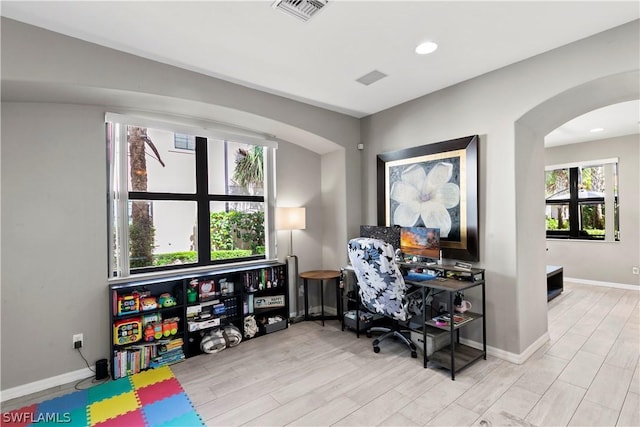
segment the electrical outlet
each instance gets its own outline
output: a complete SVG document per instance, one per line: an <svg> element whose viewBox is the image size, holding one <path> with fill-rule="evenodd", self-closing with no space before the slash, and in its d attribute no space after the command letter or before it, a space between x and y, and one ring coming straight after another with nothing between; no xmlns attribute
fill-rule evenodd
<svg viewBox="0 0 640 427"><path fill-rule="evenodd" d="M449 311L447 309L447 303L443 302L439 302L439 306L438 310L440 313Z"/></svg>
<svg viewBox="0 0 640 427"><path fill-rule="evenodd" d="M83 342L83 334L74 334L72 340L73 344L73 348L76 349L82 348Z"/></svg>
<svg viewBox="0 0 640 427"><path fill-rule="evenodd" d="M640 268L638 266L634 266L633 268L632 266L632 272L635 276L636 275L640 274Z"/></svg>

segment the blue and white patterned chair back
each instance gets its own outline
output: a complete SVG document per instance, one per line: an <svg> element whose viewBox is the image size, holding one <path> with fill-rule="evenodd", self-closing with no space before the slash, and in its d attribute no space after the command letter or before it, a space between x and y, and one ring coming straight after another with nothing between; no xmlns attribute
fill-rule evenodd
<svg viewBox="0 0 640 427"><path fill-rule="evenodd" d="M410 316L407 309L408 305L406 297L407 286L399 269L394 260L394 248L389 244L381 240L369 238L356 238L349 241L348 246L349 257L359 283L359 291L362 304L373 313L379 313L400 321L406 321Z"/></svg>

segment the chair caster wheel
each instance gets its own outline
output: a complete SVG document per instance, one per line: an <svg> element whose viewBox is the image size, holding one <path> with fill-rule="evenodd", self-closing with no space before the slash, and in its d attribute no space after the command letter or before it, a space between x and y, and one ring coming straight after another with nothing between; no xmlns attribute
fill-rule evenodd
<svg viewBox="0 0 640 427"><path fill-rule="evenodd" d="M380 352L380 348L377 346L375 346L373 347L374 353L378 353Z"/></svg>
<svg viewBox="0 0 640 427"><path fill-rule="evenodd" d="M373 335L369 332L366 333L367 338L371 338L372 336Z"/></svg>
<svg viewBox="0 0 640 427"><path fill-rule="evenodd" d="M413 358L417 358L417 353L416 351L412 351L411 353L411 357Z"/></svg>

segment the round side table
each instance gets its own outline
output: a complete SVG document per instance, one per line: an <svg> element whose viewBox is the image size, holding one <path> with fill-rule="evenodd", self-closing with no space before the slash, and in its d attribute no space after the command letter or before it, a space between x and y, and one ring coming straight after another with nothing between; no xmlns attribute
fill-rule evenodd
<svg viewBox="0 0 640 427"><path fill-rule="evenodd" d="M340 284L340 280L341 272L334 270L313 270L300 273L299 276L303 279L304 289L305 321L310 320L318 319L322 320L322 324L324 327L324 321L331 319L339 319L342 310L341 308L342 302ZM312 317L309 315L308 298L308 280L315 280L319 281L321 294L321 317ZM336 294L337 316L333 317L334 316L329 317L324 315L324 280L335 280Z"/></svg>

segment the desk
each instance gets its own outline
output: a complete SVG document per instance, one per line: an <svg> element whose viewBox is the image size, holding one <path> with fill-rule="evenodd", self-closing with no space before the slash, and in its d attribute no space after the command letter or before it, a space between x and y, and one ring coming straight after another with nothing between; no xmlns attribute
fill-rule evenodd
<svg viewBox="0 0 640 427"><path fill-rule="evenodd" d="M458 269L452 266L439 265L435 266L424 266L424 268L435 271L440 277L431 280L419 282L406 280L407 284L422 287L423 308L425 306L426 288L428 288L447 293L451 319L454 315L454 297L456 292L468 290L480 286L481 294L481 312L464 312L468 319L460 324L454 324L454 326L436 324L434 320L426 317L426 308L423 312L423 324L447 331L450 335L450 345L433 353L431 359L451 371L451 380L454 380L456 372L481 358L486 359L486 322L485 287L484 270L475 268L468 271ZM481 320L482 336L482 349L477 349L460 343L459 329L474 323ZM426 329L423 325L423 358L424 368L426 368L429 360L426 349ZM406 268L421 267L421 265L400 263L400 268Z"/></svg>
<svg viewBox="0 0 640 427"><path fill-rule="evenodd" d="M303 279L304 289L305 321L314 319L309 315L308 298L308 280L317 280L320 282L321 300L321 316L319 317L322 321L322 325L324 326L324 321L331 319L338 319L342 311L342 301L340 283L341 272L334 270L314 270L300 273L299 276ZM324 280L335 280L336 294L337 316L326 317L324 313Z"/></svg>

